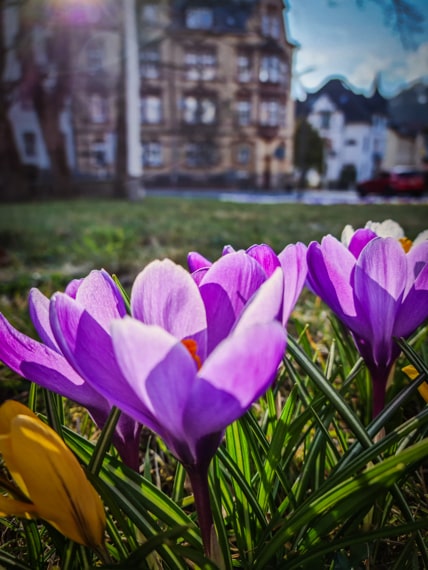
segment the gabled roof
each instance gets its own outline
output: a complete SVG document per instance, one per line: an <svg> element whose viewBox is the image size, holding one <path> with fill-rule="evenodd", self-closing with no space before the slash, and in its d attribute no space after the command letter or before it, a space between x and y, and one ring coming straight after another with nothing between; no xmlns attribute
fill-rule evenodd
<svg viewBox="0 0 428 570"><path fill-rule="evenodd" d="M387 116L387 102L377 90L369 97L356 93L349 88L345 81L339 78L334 78L325 83L321 88L314 92L308 93L306 100L297 105L298 109L298 113L309 114L313 106L320 96L325 95L331 100L335 107L343 112L347 123L356 123L360 122L367 123L371 123L372 116L376 114Z"/></svg>

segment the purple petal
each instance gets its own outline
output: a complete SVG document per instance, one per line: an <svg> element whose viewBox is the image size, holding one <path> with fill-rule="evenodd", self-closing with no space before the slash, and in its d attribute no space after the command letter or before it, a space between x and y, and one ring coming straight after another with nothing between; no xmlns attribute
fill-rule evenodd
<svg viewBox="0 0 428 570"><path fill-rule="evenodd" d="M428 241L423 241L416 245L411 248L407 255L407 261L409 269L409 282L412 284L414 280L423 269L428 263Z"/></svg>
<svg viewBox="0 0 428 570"><path fill-rule="evenodd" d="M110 334L78 302L64 294L56 293L51 300L50 315L52 328L59 346L67 359L78 372L98 391L110 401L114 401L114 396L118 389L123 390L126 398L135 398L135 394L121 386L123 379L115 358Z"/></svg>
<svg viewBox="0 0 428 570"><path fill-rule="evenodd" d="M0 359L10 368L21 376L41 386L75 401L86 407L93 406L105 407L106 403L102 397L88 385L78 373L72 368L63 355L47 346L23 334L10 325L4 316L0 314Z"/></svg>
<svg viewBox="0 0 428 570"><path fill-rule="evenodd" d="M115 398L116 404L138 420L146 422L148 416L152 417L151 427L169 442L169 434L173 434L174 438L183 440L183 412L190 392L196 380L196 363L182 343L160 327L144 324L134 319L127 318L112 325L112 337L116 357L126 382L135 395L132 402L119 389Z"/></svg>
<svg viewBox="0 0 428 570"><path fill-rule="evenodd" d="M354 280L354 290L358 316L352 329L368 341L371 345L374 361L378 366L388 364L392 358L393 340L395 322L401 303L403 294L406 284L407 271L406 256L400 244L393 238L376 238L369 243L362 252L355 267Z"/></svg>
<svg viewBox="0 0 428 570"><path fill-rule="evenodd" d="M191 273L199 269L208 267L212 265L211 261L206 258L197 252L189 252L187 259L188 268Z"/></svg>
<svg viewBox="0 0 428 570"><path fill-rule="evenodd" d="M307 273L307 260L306 262L307 248L304 243L289 244L278 256L284 275L284 290L282 322L285 326L298 300L306 281Z"/></svg>
<svg viewBox="0 0 428 570"><path fill-rule="evenodd" d="M394 335L398 337L406 337L413 333L428 317L428 265L427 263L418 274L416 279L413 282L405 298L402 303L397 316L394 331Z"/></svg>
<svg viewBox="0 0 428 570"><path fill-rule="evenodd" d="M272 275L276 268L280 266L280 263L278 257L274 251L269 245L263 244L256 244L247 249L247 254L255 259L262 267L266 273L268 277Z"/></svg>
<svg viewBox="0 0 428 570"><path fill-rule="evenodd" d="M28 302L29 302L29 311L31 319L38 335L45 345L58 352L59 352L58 346L53 334L49 320L49 308L50 300L37 289L33 287L30 291Z"/></svg>
<svg viewBox="0 0 428 570"><path fill-rule="evenodd" d="M93 270L81 283L76 293L76 301L86 309L101 326L108 330L112 319L123 317L126 313L126 307L122 296L118 288L111 277L104 271Z"/></svg>
<svg viewBox="0 0 428 570"><path fill-rule="evenodd" d="M359 229L352 235L348 248L349 250L357 260L363 248L373 239L377 237L376 233L369 229Z"/></svg>
<svg viewBox="0 0 428 570"><path fill-rule="evenodd" d="M200 284L200 292L206 308L208 331L208 355L217 344L227 336L248 301L266 279L266 274L257 261L256 261L242 251L228 254L216 261L206 273Z"/></svg>
<svg viewBox="0 0 428 570"><path fill-rule="evenodd" d="M237 322L234 329L234 333L238 332L243 328L247 328L257 323L262 323L271 322L278 319L281 314L284 285L284 277L281 268L277 268L272 276L267 279L260 287L247 304Z"/></svg>
<svg viewBox="0 0 428 570"><path fill-rule="evenodd" d="M84 279L85 278L81 278L79 279L75 279L70 282L67 286L65 290L66 294L73 298L76 298L77 292L80 286Z"/></svg>
<svg viewBox="0 0 428 570"><path fill-rule="evenodd" d="M223 248L222 252L222 256L223 256L227 255L231 253L235 253L237 251L232 247L234 246L229 245L225 245Z"/></svg>
<svg viewBox="0 0 428 570"><path fill-rule="evenodd" d="M309 244L307 252L307 263L308 267L307 286L326 303L337 315L341 319L347 322L347 317L355 316L355 311L352 286L350 284L351 274L354 268L356 260L349 250L334 237L329 235L323 238L321 244L314 242Z"/></svg>
<svg viewBox="0 0 428 570"><path fill-rule="evenodd" d="M192 273L192 278L199 288L201 282L205 276L209 268L210 267L205 267L197 270Z"/></svg>
<svg viewBox="0 0 428 570"><path fill-rule="evenodd" d="M274 380L286 346L286 335L282 326L277 322L254 325L228 337L208 358L199 372L198 377L185 411L185 423L186 431L196 441L205 435L221 431L246 412L251 405L264 393Z"/></svg>
<svg viewBox="0 0 428 570"><path fill-rule="evenodd" d="M177 338L182 339L189 337L195 338L200 346L205 345L206 318L205 309L198 287L190 275L185 269L166 258L162 261L157 260L149 264L137 277L134 283L131 294L131 310L134 317L146 324L158 325Z"/></svg>

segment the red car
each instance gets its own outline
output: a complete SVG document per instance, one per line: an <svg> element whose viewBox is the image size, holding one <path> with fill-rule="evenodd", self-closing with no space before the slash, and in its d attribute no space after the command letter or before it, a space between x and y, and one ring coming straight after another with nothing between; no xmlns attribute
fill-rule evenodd
<svg viewBox="0 0 428 570"><path fill-rule="evenodd" d="M357 191L362 198L368 194L373 193L387 196L390 195L396 195L409 194L413 196L421 196L425 190L425 178L423 173L411 167L395 167L389 172L382 172L376 177L357 184Z"/></svg>

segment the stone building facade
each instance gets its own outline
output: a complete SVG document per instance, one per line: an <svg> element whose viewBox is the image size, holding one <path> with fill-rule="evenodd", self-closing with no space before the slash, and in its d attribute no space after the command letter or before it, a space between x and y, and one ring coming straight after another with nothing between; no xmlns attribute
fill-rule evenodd
<svg viewBox="0 0 428 570"><path fill-rule="evenodd" d="M282 0L224 1L220 2L175 0L165 1L142 0L139 4L140 69L141 85L141 135L144 178L147 185L190 186L208 185L214 187L284 188L292 172L292 141L294 129L294 110L290 92L293 46L287 39L284 21L284 5Z"/></svg>

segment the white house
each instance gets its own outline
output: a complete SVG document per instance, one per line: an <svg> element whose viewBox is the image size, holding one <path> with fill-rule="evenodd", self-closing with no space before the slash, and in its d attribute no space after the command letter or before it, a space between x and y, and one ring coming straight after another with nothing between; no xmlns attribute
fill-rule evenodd
<svg viewBox="0 0 428 570"><path fill-rule="evenodd" d="M340 79L332 79L316 92L308 94L307 99L300 104L300 112L317 131L324 141L324 180L326 184L333 186L340 186L347 183L350 177L354 177L356 182L367 179L377 172L381 166L386 151L387 129L388 120L387 118L386 101L377 91L369 98L355 93Z"/></svg>

